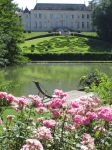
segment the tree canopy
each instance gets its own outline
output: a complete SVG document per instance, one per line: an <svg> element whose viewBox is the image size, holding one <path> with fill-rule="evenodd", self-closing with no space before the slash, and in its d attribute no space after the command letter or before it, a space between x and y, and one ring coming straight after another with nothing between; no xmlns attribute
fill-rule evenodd
<svg viewBox="0 0 112 150"><path fill-rule="evenodd" d="M112 0L99 0L95 5L93 15L93 25L96 26L97 32L100 37L105 40L112 42Z"/></svg>
<svg viewBox="0 0 112 150"><path fill-rule="evenodd" d="M22 41L22 28L20 24L19 17L16 11L17 10L17 6L14 4L12 0L0 0L0 64L2 65L6 64L5 65L17 63L19 60L21 52L18 46L18 43Z"/></svg>

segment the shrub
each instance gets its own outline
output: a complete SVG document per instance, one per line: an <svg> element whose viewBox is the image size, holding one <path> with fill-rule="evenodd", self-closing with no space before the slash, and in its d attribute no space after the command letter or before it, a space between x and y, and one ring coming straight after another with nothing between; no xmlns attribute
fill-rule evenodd
<svg viewBox="0 0 112 150"><path fill-rule="evenodd" d="M107 76L106 75L102 73L97 70L95 70L85 76L83 76L81 77L79 85L84 89L88 88L92 88L91 87L93 84L98 87L101 82L107 79Z"/></svg>
<svg viewBox="0 0 112 150"><path fill-rule="evenodd" d="M102 99L102 103L105 104L110 104L111 106L112 102L112 87L111 82L112 84L112 78L110 78L104 73L100 72L97 70L94 71L85 76L81 77L80 82L80 86L82 90L86 90L88 92L92 92L94 93Z"/></svg>
<svg viewBox="0 0 112 150"><path fill-rule="evenodd" d="M100 81L99 86L96 86L94 83L91 87L91 91L92 91L99 96L102 100L104 104L110 104L111 106L112 102L112 78L106 77L107 78L102 78L101 83Z"/></svg>

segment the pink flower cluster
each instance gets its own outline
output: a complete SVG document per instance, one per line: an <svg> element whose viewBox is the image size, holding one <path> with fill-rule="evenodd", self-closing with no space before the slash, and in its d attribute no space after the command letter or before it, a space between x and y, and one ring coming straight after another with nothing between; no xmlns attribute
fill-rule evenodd
<svg viewBox="0 0 112 150"><path fill-rule="evenodd" d="M0 98L1 100L5 100L9 103L15 102L17 99L17 98L10 94L8 94L5 92L0 92Z"/></svg>
<svg viewBox="0 0 112 150"><path fill-rule="evenodd" d="M32 105L38 108L38 107L42 107L43 105L41 99L38 95L30 95L28 96L31 100Z"/></svg>
<svg viewBox="0 0 112 150"><path fill-rule="evenodd" d="M81 98L80 101L75 101L71 102L71 103L68 109L67 110L67 114L69 114L73 116L73 120L75 128L76 127L78 127L83 124L86 125L91 124L89 123L93 120L97 120L98 119L98 115L96 110L95 110L99 104L100 102L100 100L96 97L90 97L88 98Z"/></svg>
<svg viewBox="0 0 112 150"><path fill-rule="evenodd" d="M54 118L59 118L61 115L61 111L57 109L56 111L56 109L51 111Z"/></svg>
<svg viewBox="0 0 112 150"><path fill-rule="evenodd" d="M52 119L48 120L43 121L43 125L47 127L48 128L54 128L56 124L56 121Z"/></svg>
<svg viewBox="0 0 112 150"><path fill-rule="evenodd" d="M22 146L21 150L43 150L43 147L41 143L39 143L41 142L36 139L27 139L26 142L25 146L24 144L23 147Z"/></svg>
<svg viewBox="0 0 112 150"><path fill-rule="evenodd" d="M41 140L47 140L52 141L53 139L51 132L51 130L50 129L45 127L44 125L43 127L39 127L36 134L35 135Z"/></svg>
<svg viewBox="0 0 112 150"><path fill-rule="evenodd" d="M81 143L82 145L81 150L94 150L95 146L94 148L94 138L92 138L90 134L84 134L82 138L82 142Z"/></svg>
<svg viewBox="0 0 112 150"><path fill-rule="evenodd" d="M48 108L56 109L60 109L64 106L62 105L66 102L62 99L58 98L56 98L52 99L52 101L48 104Z"/></svg>
<svg viewBox="0 0 112 150"><path fill-rule="evenodd" d="M98 109L98 116L101 120L102 119L107 122L112 121L112 107L102 107Z"/></svg>
<svg viewBox="0 0 112 150"><path fill-rule="evenodd" d="M62 98L60 99L62 99L67 97L67 93L63 92L62 90L56 89L55 88L54 95L53 93L54 97Z"/></svg>

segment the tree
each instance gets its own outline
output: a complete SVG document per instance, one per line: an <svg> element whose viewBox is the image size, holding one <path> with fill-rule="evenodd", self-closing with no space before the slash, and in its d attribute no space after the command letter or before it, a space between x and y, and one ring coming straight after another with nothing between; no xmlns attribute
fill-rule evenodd
<svg viewBox="0 0 112 150"><path fill-rule="evenodd" d="M0 64L2 65L7 64L5 65L17 63L20 59L21 55L21 52L18 46L18 42L19 44L22 40L22 28L19 21L19 17L16 11L17 7L13 2L12 0L0 0Z"/></svg>
<svg viewBox="0 0 112 150"><path fill-rule="evenodd" d="M97 32L100 37L105 40L112 42L112 0L99 0L97 4L96 2L93 13L93 25L96 26Z"/></svg>

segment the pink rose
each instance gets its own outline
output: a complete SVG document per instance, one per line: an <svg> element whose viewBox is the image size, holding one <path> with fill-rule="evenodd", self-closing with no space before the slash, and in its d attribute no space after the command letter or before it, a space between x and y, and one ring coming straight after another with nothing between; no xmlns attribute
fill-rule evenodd
<svg viewBox="0 0 112 150"><path fill-rule="evenodd" d="M50 129L45 127L44 125L43 127L39 127L37 133L38 138L41 140L47 140L52 141L53 139L51 132L51 130Z"/></svg>
<svg viewBox="0 0 112 150"><path fill-rule="evenodd" d="M56 124L56 121L51 119L49 120L47 120L43 121L43 125L47 127L48 128L54 128Z"/></svg>

